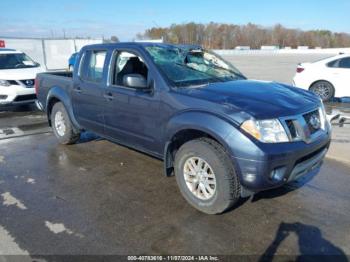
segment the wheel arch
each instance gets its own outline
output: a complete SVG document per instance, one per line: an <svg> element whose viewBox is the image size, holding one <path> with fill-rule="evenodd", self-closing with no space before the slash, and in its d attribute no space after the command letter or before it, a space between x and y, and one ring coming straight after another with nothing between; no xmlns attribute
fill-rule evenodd
<svg viewBox="0 0 350 262"><path fill-rule="evenodd" d="M71 102L70 98L67 93L60 88L58 87L55 87L51 88L48 94L46 104L46 111L49 124L51 127L51 114L53 106L57 103L60 102L62 103L67 111L71 121L75 130L78 131L81 129L79 125L74 116Z"/></svg>
<svg viewBox="0 0 350 262"><path fill-rule="evenodd" d="M228 153L232 154L230 147L226 141L226 139L231 133L234 127L233 124L217 116L201 112L189 112L182 114L175 117L170 121L166 129L168 132L166 135L166 141L164 149L164 164L165 174L170 177L173 173L173 164L176 152L183 144L191 140L204 137L212 139L221 145Z"/></svg>
<svg viewBox="0 0 350 262"><path fill-rule="evenodd" d="M331 81L324 79L320 79L312 81L308 88L310 90L311 87L318 82L327 82L332 85L333 89L335 90L333 83Z"/></svg>

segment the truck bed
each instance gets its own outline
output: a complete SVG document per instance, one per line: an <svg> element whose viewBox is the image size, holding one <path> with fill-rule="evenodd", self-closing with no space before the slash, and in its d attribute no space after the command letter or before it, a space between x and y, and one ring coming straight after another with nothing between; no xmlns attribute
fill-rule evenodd
<svg viewBox="0 0 350 262"><path fill-rule="evenodd" d="M53 72L48 72L37 74L37 78L35 79L39 82L38 85L39 87L37 91L37 98L39 102L42 106L44 111L46 111L46 103L47 97L51 89L56 87L64 89L65 89L69 94L73 84L73 76L72 72L64 71L55 71Z"/></svg>
<svg viewBox="0 0 350 262"><path fill-rule="evenodd" d="M63 77L72 78L73 76L73 72L69 71L54 71L50 72L45 72L40 74L46 75L59 76Z"/></svg>

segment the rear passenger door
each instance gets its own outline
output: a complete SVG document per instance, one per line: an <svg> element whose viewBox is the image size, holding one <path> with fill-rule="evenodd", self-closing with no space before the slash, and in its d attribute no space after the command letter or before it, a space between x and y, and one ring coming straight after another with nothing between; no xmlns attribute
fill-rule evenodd
<svg viewBox="0 0 350 262"><path fill-rule="evenodd" d="M105 101L103 97L104 93L106 74L106 60L107 50L87 50L83 55L82 61L79 69L78 76L74 81L72 93L72 99L74 114L79 124L86 129L101 134L104 132L104 107Z"/></svg>
<svg viewBox="0 0 350 262"><path fill-rule="evenodd" d="M156 89L156 86L152 84L154 79L149 67L139 53L135 51L121 50L116 50L112 56L109 83L105 91L105 131L107 136L131 146L156 153L161 151L159 142L161 129L160 124L159 109L160 105L159 98L159 93ZM130 87L125 84L124 76L134 74L142 75L151 89L145 90Z"/></svg>

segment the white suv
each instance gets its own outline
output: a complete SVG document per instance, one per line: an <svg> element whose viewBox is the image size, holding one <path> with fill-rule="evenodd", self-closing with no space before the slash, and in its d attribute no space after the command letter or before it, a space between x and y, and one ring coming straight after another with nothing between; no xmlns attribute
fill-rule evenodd
<svg viewBox="0 0 350 262"><path fill-rule="evenodd" d="M40 65L32 60L32 59L22 52L11 49L4 49L0 48L0 105L14 104L33 103L36 99L34 84L35 78L37 73L43 72L44 70Z"/></svg>

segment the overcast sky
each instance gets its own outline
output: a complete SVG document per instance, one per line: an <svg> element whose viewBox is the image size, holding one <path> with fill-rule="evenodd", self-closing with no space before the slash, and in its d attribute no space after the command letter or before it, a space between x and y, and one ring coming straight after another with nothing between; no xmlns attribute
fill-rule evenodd
<svg viewBox="0 0 350 262"><path fill-rule="evenodd" d="M241 0L237 1L229 0L175 0L171 1L161 0L140 0L136 1L100 0L96 1L88 0L51 0L1 0L0 8L0 36L27 37L62 37L64 30L67 37L83 36L98 37L115 35L124 41L133 39L137 33L154 26L168 26L173 23L196 22L207 23L211 21L224 23L245 24L250 22L266 26L271 26L279 22L288 27L306 30L313 29L328 29L333 31L350 33L350 0L294 0L288 1L274 0Z"/></svg>

